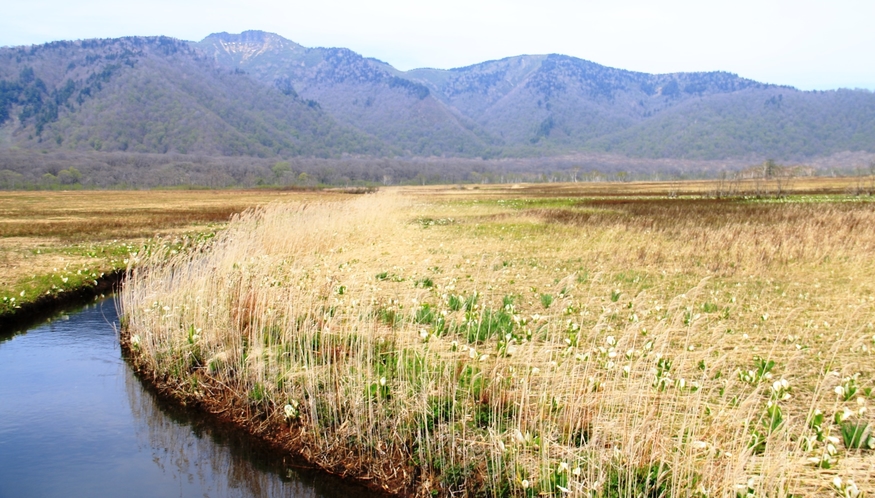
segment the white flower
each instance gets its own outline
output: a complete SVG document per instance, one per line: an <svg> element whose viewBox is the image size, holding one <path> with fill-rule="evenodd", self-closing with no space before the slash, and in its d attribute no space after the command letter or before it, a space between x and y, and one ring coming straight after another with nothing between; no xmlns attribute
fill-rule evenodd
<svg viewBox="0 0 875 498"><path fill-rule="evenodd" d="M568 470L568 466L566 462L560 462L560 463L557 469L557 473L561 473L566 471Z"/></svg>
<svg viewBox="0 0 875 498"><path fill-rule="evenodd" d="M514 431L513 436L516 441L517 442L521 444L525 443L525 439L520 430L518 429L514 429Z"/></svg>
<svg viewBox="0 0 875 498"><path fill-rule="evenodd" d="M861 494L854 481L849 479L846 484L844 490L844 494L849 498L858 498Z"/></svg>
<svg viewBox="0 0 875 498"><path fill-rule="evenodd" d="M386 379L385 377L381 377L379 381L379 382L381 386L385 386L386 384Z"/></svg>
<svg viewBox="0 0 875 498"><path fill-rule="evenodd" d="M614 346L616 343L616 339L613 337L615 336L608 336L606 339L606 343L610 346Z"/></svg>
<svg viewBox="0 0 875 498"><path fill-rule="evenodd" d="M472 359L474 359L478 357L476 350L474 348L470 348L469 351L469 357Z"/></svg>
<svg viewBox="0 0 875 498"><path fill-rule="evenodd" d="M528 489L530 485L529 481L527 479L523 479L521 482L523 489Z"/></svg>

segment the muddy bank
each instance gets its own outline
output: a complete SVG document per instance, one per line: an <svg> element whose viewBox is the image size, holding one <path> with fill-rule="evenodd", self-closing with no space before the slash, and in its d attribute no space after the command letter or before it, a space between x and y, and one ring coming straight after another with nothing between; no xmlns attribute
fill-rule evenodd
<svg viewBox="0 0 875 498"><path fill-rule="evenodd" d="M198 376L197 387L180 383L174 379L158 377L140 360L130 341L130 335L122 328L120 335L120 343L124 359L129 364L144 387L151 392L163 402L178 406L186 410L194 410L209 418L209 423L242 433L258 444L264 452L285 457L293 467L304 471L326 473L335 477L345 486L350 486L346 491L348 498L371 497L394 498L416 495L414 468L399 461L396 480L378 482L371 474L370 469L357 465L342 445L336 447L330 460L342 463L329 467L319 464L318 460L325 457L324 452L307 443L308 437L306 428L298 423L289 423L279 415L280 410L266 410L259 403L248 403L228 386L213 381L204 375ZM274 413L273 417L268 416L268 412Z"/></svg>
<svg viewBox="0 0 875 498"><path fill-rule="evenodd" d="M58 313L73 306L86 304L97 298L115 293L124 278L126 270L120 269L97 278L95 285L85 286L49 295L43 295L31 302L23 303L12 313L0 314L0 332L5 333L12 333L29 328L54 316Z"/></svg>

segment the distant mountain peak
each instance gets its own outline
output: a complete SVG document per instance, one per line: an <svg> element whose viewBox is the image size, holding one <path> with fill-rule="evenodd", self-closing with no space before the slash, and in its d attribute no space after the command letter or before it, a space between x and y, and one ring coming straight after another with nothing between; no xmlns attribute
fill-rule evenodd
<svg viewBox="0 0 875 498"><path fill-rule="evenodd" d="M259 30L247 30L238 34L223 32L213 33L204 38L204 40L217 39L228 42L241 43L251 43L255 44L273 41L282 41L291 42L278 34Z"/></svg>
<svg viewBox="0 0 875 498"><path fill-rule="evenodd" d="M216 47L220 47L227 54L239 62L245 62L255 57L268 53L286 50L297 51L306 50L301 46L277 34L258 30L249 30L236 34L231 34L226 32L214 33L206 37L201 43L212 41Z"/></svg>

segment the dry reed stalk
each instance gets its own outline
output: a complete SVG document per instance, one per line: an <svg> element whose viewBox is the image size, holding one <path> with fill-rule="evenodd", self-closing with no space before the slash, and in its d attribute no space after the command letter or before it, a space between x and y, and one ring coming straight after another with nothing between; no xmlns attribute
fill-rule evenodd
<svg viewBox="0 0 875 498"><path fill-rule="evenodd" d="M809 424L815 409L831 414L861 406L829 395L855 373L861 388L872 383L872 287L875 214L870 206L781 206L771 209L726 207L724 220L655 205L656 213L615 214L616 206L579 218L573 206L564 212L511 211L496 205L422 203L408 197L380 193L347 202L292 207L276 205L241 215L210 246L169 257L163 253L132 274L122 292L126 336L138 361L159 376L175 381L183 396L202 397L218 388L231 393L276 429L289 425L310 458L326 467L395 484L411 493L520 495L547 494L746 496L832 493L829 482L836 473L870 490L875 482L863 469L873 462L872 451L825 453L839 426L824 424L820 441ZM827 455L831 469L818 468L807 459Z"/></svg>

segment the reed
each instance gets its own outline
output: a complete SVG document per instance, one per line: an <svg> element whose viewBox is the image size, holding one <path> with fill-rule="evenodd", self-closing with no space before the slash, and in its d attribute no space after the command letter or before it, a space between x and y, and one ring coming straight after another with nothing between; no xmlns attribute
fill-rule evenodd
<svg viewBox="0 0 875 498"><path fill-rule="evenodd" d="M0 192L0 316L0 320L19 314L22 306L31 307L59 297L70 291L79 291L92 286L105 275L124 269L131 254L147 251L156 244L179 245L183 239L207 236L226 225L231 215L251 207L277 201L302 202L316 198L324 199L337 198L342 194L333 192L245 191L48 191Z"/></svg>
<svg viewBox="0 0 875 498"><path fill-rule="evenodd" d="M556 202L554 207L534 207L518 199L438 199L380 192L344 202L268 206L239 215L215 238L174 254L156 253L137 263L121 293L125 341L138 365L185 399L236 412L251 427L281 439L324 468L378 482L395 493L412 495L565 496L769 496L853 494L853 489L875 489L873 451L863 441L850 448L840 444L841 427L871 422L875 302L875 206L871 203L760 203L740 200L702 203L681 200Z"/></svg>

